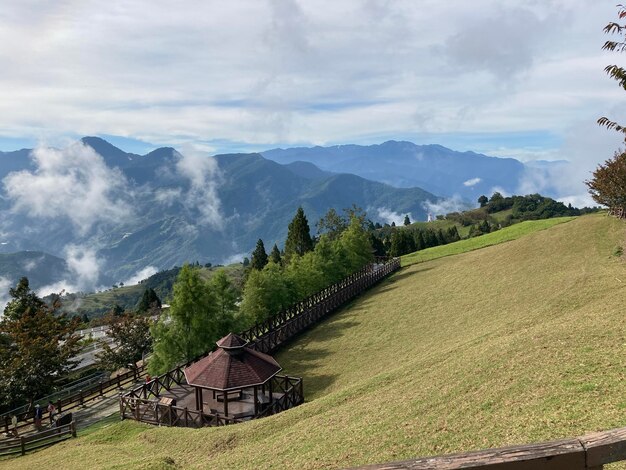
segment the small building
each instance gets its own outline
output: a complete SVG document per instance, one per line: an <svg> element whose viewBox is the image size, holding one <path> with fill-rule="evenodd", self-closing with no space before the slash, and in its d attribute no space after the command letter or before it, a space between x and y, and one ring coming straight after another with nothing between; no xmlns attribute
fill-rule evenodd
<svg viewBox="0 0 626 470"><path fill-rule="evenodd" d="M202 359L184 369L185 381L195 389L195 409L208 414L216 414L234 418L252 418L257 416L273 404L274 400L280 398L273 389L273 378L282 370L281 366L270 356L247 347L247 342L237 335L231 333L216 342L218 349Z"/></svg>
<svg viewBox="0 0 626 470"><path fill-rule="evenodd" d="M196 361L173 369L120 396L120 412L122 419L128 418L151 424L188 427L219 426L272 415L304 403L302 378L278 375L282 367L270 356L258 351L239 336L231 333L218 341L216 350Z"/></svg>

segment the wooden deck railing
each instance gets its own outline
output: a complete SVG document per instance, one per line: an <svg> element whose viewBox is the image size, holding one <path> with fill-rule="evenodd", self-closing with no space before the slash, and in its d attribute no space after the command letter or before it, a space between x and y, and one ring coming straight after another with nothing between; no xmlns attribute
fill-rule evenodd
<svg viewBox="0 0 626 470"><path fill-rule="evenodd" d="M474 452L446 455L392 463L365 466L357 468L372 470L450 470L470 468L477 470L601 470L605 464L626 460L626 427L593 433L581 437L526 445L483 450Z"/></svg>
<svg viewBox="0 0 626 470"><path fill-rule="evenodd" d="M140 365L135 369L119 375L114 378L99 382L93 385L54 402L58 414L81 406L87 402L93 400L121 387L126 384L135 382L145 373L145 365ZM33 424L35 409L33 407L21 413L17 414L18 422L18 430L22 429ZM12 428L11 421L11 416L5 414L2 418L5 433L9 433ZM50 417L44 404L43 411L43 420L44 422Z"/></svg>
<svg viewBox="0 0 626 470"><path fill-rule="evenodd" d="M0 441L0 456L16 454L24 455L28 452L51 445L71 437L76 437L76 429L74 421L73 422L28 436L23 436L16 438L4 440Z"/></svg>
<svg viewBox="0 0 626 470"><path fill-rule="evenodd" d="M132 395L125 395L120 398L120 415L122 419L132 419L150 424L171 426L190 427L220 426L242 422L244 420L217 413L208 414L201 411L159 403L155 398L145 398ZM304 400L302 383L302 379L288 376L274 376L271 387L275 394L283 394L277 399L260 414L255 417L268 416L302 404Z"/></svg>

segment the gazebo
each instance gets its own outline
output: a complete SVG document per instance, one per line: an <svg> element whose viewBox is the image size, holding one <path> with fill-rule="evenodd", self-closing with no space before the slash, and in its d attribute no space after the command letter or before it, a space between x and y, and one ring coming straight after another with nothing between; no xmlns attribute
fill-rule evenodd
<svg viewBox="0 0 626 470"><path fill-rule="evenodd" d="M204 358L185 368L184 373L187 383L195 389L195 402L196 410L209 414L220 414L234 418L253 418L273 403L272 378L283 368L270 356L247 347L247 342L235 334L231 333L217 341L218 349ZM203 396L203 390L212 391L210 396Z"/></svg>

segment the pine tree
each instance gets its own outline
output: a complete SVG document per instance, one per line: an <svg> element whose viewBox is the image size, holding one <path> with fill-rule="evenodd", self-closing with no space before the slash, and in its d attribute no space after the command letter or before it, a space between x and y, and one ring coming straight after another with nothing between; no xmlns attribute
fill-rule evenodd
<svg viewBox="0 0 626 470"><path fill-rule="evenodd" d="M252 254L250 266L254 269L261 271L268 262L268 257L262 239L258 239L255 249Z"/></svg>
<svg viewBox="0 0 626 470"><path fill-rule="evenodd" d="M411 223L410 219L408 215L409 214L405 215L404 222L403 222L405 227L406 226L407 226L411 224Z"/></svg>
<svg viewBox="0 0 626 470"><path fill-rule="evenodd" d="M42 308L46 304L34 292L30 290L28 278L22 277L19 281L16 287L9 290L9 293L12 299L6 306L4 310L4 319L19 320L26 312L34 312Z"/></svg>
<svg viewBox="0 0 626 470"><path fill-rule="evenodd" d="M289 260L293 255L301 256L313 249L313 242L310 235L310 230L307 219L301 206L299 207L294 217L288 227L288 233L285 245L285 259Z"/></svg>
<svg viewBox="0 0 626 470"><path fill-rule="evenodd" d="M269 260L279 265L282 265L282 260L281 256L280 251L277 246L277 244L274 244L274 245L269 256Z"/></svg>
<svg viewBox="0 0 626 470"><path fill-rule="evenodd" d="M136 310L139 313L144 313L148 311L151 307L156 306L157 308L161 308L161 301L154 290L151 288L147 288L144 292L140 300L137 305Z"/></svg>

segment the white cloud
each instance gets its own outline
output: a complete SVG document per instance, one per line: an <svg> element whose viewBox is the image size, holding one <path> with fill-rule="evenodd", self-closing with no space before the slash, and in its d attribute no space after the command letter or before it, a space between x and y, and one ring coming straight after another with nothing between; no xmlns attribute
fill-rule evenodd
<svg viewBox="0 0 626 470"><path fill-rule="evenodd" d="M131 216L131 207L123 198L126 182L120 171L108 168L101 157L90 147L78 142L62 150L40 147L32 151L32 157L37 168L34 172L24 171L10 173L3 181L6 193L12 202L12 210L25 213L30 217L53 219L61 217L69 220L81 235L86 234L98 221L117 222Z"/></svg>
<svg viewBox="0 0 626 470"><path fill-rule="evenodd" d="M414 222L416 221L413 217L411 213L399 213L391 210L387 208L382 207L376 209L377 216L379 220L383 223L389 224L394 223L397 225L403 225L405 216L408 215L410 220Z"/></svg>
<svg viewBox="0 0 626 470"><path fill-rule="evenodd" d="M104 263L103 259L97 257L95 249L87 246L75 245L69 244L65 249L64 254L68 267L69 274L67 278L52 284L44 286L37 290L38 295L43 296L53 293L58 293L62 291L68 292L89 291L93 290L98 286L99 282L100 273Z"/></svg>
<svg viewBox="0 0 626 470"><path fill-rule="evenodd" d="M278 141L315 143L365 141L420 132L483 132L543 129L559 130L576 117L597 107L604 108L622 95L602 71L608 57L601 52L603 24L616 17L613 3L569 0L503 2L495 0L460 2L327 0L285 1L180 2L174 12L167 2L132 1L103 10L100 1L83 0L80 8L61 8L55 3L11 2L0 11L0 52L4 66L0 81L0 135L40 138L60 134L109 134L141 137L156 143L178 139L195 142L215 138L268 146Z"/></svg>
<svg viewBox="0 0 626 470"><path fill-rule="evenodd" d="M483 180L480 178L476 177L463 182L463 185L467 187L471 187L481 182Z"/></svg>
<svg viewBox="0 0 626 470"><path fill-rule="evenodd" d="M426 201L422 203L422 207L430 214L434 216L441 215L445 215L452 212L457 212L466 210L469 208L467 203L463 201L460 197L453 197L451 198L439 200L435 202L431 201Z"/></svg>
<svg viewBox="0 0 626 470"><path fill-rule="evenodd" d="M125 285L134 285L139 283L140 281L144 280L158 272L157 268L153 266L148 266L138 271L125 281L124 282Z"/></svg>
<svg viewBox="0 0 626 470"><path fill-rule="evenodd" d="M223 220L220 210L221 204L217 193L218 183L218 168L215 159L194 149L193 147L187 146L184 150L184 155L178 153L176 167L177 171L183 176L189 179L190 185L189 189L184 196L184 200L187 207L197 210L200 214L199 223L217 228L222 228Z"/></svg>
<svg viewBox="0 0 626 470"><path fill-rule="evenodd" d="M0 276L0 319L2 316L5 308L7 304L10 300L9 289L13 287L11 282L8 278Z"/></svg>
<svg viewBox="0 0 626 470"><path fill-rule="evenodd" d="M222 259L222 260L218 263L226 266L232 264L242 262L245 257L249 257L250 253L243 252L241 253L237 253Z"/></svg>

